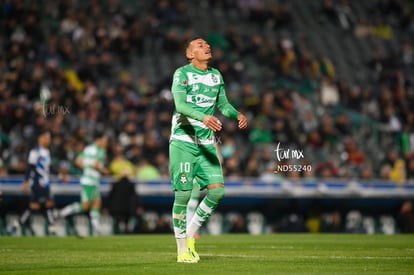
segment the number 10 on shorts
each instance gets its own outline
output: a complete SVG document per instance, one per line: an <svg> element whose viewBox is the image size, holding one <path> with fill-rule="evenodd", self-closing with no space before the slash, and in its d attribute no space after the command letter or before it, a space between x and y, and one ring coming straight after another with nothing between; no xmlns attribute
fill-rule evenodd
<svg viewBox="0 0 414 275"><path fill-rule="evenodd" d="M182 172L189 173L190 171L190 162L180 162L180 173L184 173Z"/></svg>

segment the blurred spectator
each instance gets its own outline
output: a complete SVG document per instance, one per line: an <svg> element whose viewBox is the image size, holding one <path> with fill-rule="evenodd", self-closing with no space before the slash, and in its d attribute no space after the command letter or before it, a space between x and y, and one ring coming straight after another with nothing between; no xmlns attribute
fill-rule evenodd
<svg viewBox="0 0 414 275"><path fill-rule="evenodd" d="M414 181L414 159L412 158L406 160L406 175L407 179L412 181L413 179Z"/></svg>
<svg viewBox="0 0 414 275"><path fill-rule="evenodd" d="M163 50L167 53L174 53L179 52L181 48L180 41L178 37L177 31L173 29L171 29L167 31L165 39L163 43Z"/></svg>
<svg viewBox="0 0 414 275"><path fill-rule="evenodd" d="M318 130L317 129L313 129L309 134L307 137L306 144L310 149L317 150L321 149L324 145L324 143Z"/></svg>
<svg viewBox="0 0 414 275"><path fill-rule="evenodd" d="M362 219L363 219L361 212L357 210L352 210L347 213L346 218L345 227L345 231L348 233L364 233L365 231L364 226L363 228L363 223Z"/></svg>
<svg viewBox="0 0 414 275"><path fill-rule="evenodd" d="M273 137L273 141L281 142L286 144L287 143L294 142L296 138L294 134L291 130L287 121L281 118L279 119L275 119L272 126L271 131Z"/></svg>
<svg viewBox="0 0 414 275"><path fill-rule="evenodd" d="M338 132L338 134L342 137L348 137L352 135L352 130L351 125L349 121L348 116L344 113L339 113L336 117L335 123L334 126Z"/></svg>
<svg viewBox="0 0 414 275"><path fill-rule="evenodd" d="M413 46L409 43L405 41L401 46L401 59L402 63L406 66L411 66L414 62L414 51Z"/></svg>
<svg viewBox="0 0 414 275"><path fill-rule="evenodd" d="M12 152L11 157L9 160L8 166L9 174L14 175L18 174L23 175L26 169L24 148L23 144L16 144Z"/></svg>
<svg viewBox="0 0 414 275"><path fill-rule="evenodd" d="M141 181L151 180L155 180L160 179L161 176L157 168L148 161L147 159L143 158L138 164L136 168L136 178Z"/></svg>
<svg viewBox="0 0 414 275"><path fill-rule="evenodd" d="M394 149L389 149L386 154L385 158L381 161L381 165L388 165L389 167L393 167L398 158L398 152Z"/></svg>
<svg viewBox="0 0 414 275"><path fill-rule="evenodd" d="M364 165L361 169L360 173L359 178L363 179L368 180L373 178L373 174L372 169L369 165Z"/></svg>
<svg viewBox="0 0 414 275"><path fill-rule="evenodd" d="M317 76L328 77L329 82L328 80L327 83L332 82L335 77L335 69L333 64L330 58L323 54L319 53L316 58L317 66L318 70L317 71Z"/></svg>
<svg viewBox="0 0 414 275"><path fill-rule="evenodd" d="M108 194L108 209L110 214L114 219L114 234L120 234L131 233L131 231L128 227L130 220L138 216L139 218L142 214L142 207L140 207L137 193L136 193L134 184L129 178L133 175L131 171L123 170L120 175L119 179L111 184L111 188Z"/></svg>
<svg viewBox="0 0 414 275"><path fill-rule="evenodd" d="M138 134L138 132L136 124L134 121L127 121L124 126L123 129L119 135L118 138L119 143L124 147L128 147L128 148L135 145L141 145L142 141L142 137Z"/></svg>
<svg viewBox="0 0 414 275"><path fill-rule="evenodd" d="M6 235L7 233L6 212L5 209L3 205L3 194L1 190L0 192L0 236Z"/></svg>
<svg viewBox="0 0 414 275"><path fill-rule="evenodd" d="M354 12L352 9L348 0L341 0L336 6L335 8L338 18L339 23L342 28L343 29L348 31L352 29L356 21L356 17Z"/></svg>
<svg viewBox="0 0 414 275"><path fill-rule="evenodd" d="M296 94L293 97L294 106L295 112L296 112L301 124L301 129L305 131L305 133L309 133L309 132L317 127L318 127L318 120L313 110L313 107L310 101L303 96Z"/></svg>
<svg viewBox="0 0 414 275"><path fill-rule="evenodd" d="M338 176L338 168L331 162L324 162L315 167L315 175L316 173L317 177L324 178L333 178Z"/></svg>
<svg viewBox="0 0 414 275"><path fill-rule="evenodd" d="M150 232L150 233L159 234L171 233L172 231L171 227L170 226L166 220L161 217L157 217L159 218L157 219L155 229Z"/></svg>
<svg viewBox="0 0 414 275"><path fill-rule="evenodd" d="M381 165L380 168L379 177L382 179L386 179L386 180L390 179L391 170L391 166L387 164L383 164L385 165Z"/></svg>
<svg viewBox="0 0 414 275"><path fill-rule="evenodd" d="M268 119L264 117L258 117L255 119L255 123L250 133L249 139L251 143L255 144L272 142L272 137L268 123Z"/></svg>
<svg viewBox="0 0 414 275"><path fill-rule="evenodd" d="M7 174L7 170L5 166L4 162L0 157L0 177L8 175Z"/></svg>
<svg viewBox="0 0 414 275"><path fill-rule="evenodd" d="M109 168L111 175L118 179L126 175L131 176L134 174L135 168L132 162L131 162L125 158L123 153L123 149L121 145L116 143L112 147L113 152L114 156L110 162L109 164Z"/></svg>
<svg viewBox="0 0 414 275"><path fill-rule="evenodd" d="M289 6L287 3L281 2L279 5L275 4L270 7L270 13L271 11L270 19L274 17L274 22L272 22L275 29L289 29L292 27L293 19L291 11Z"/></svg>
<svg viewBox="0 0 414 275"><path fill-rule="evenodd" d="M235 220L232 223L229 230L229 233L248 233L246 223L244 217L241 215L237 215Z"/></svg>
<svg viewBox="0 0 414 275"><path fill-rule="evenodd" d="M169 166L167 156L164 152L158 152L155 157L154 160L154 164L158 169L158 171L160 175L160 177L168 177L169 175Z"/></svg>
<svg viewBox="0 0 414 275"><path fill-rule="evenodd" d="M338 132L334 127L333 120L331 116L327 114L322 117L322 119L321 124L319 128L319 133L321 137L325 144L329 144L329 146L333 146L337 144L337 143L340 138L338 134Z"/></svg>
<svg viewBox="0 0 414 275"><path fill-rule="evenodd" d="M361 39L369 37L372 35L372 29L369 23L367 18L361 18L356 24L354 28L354 34L357 38L361 38Z"/></svg>
<svg viewBox="0 0 414 275"><path fill-rule="evenodd" d="M312 233L316 233L320 232L321 226L321 221L319 211L316 209L310 209L306 219L305 224L307 231L308 232Z"/></svg>
<svg viewBox="0 0 414 275"><path fill-rule="evenodd" d="M390 174L390 179L393 181L402 183L406 178L406 176L405 161L402 159L397 159L391 169Z"/></svg>
<svg viewBox="0 0 414 275"><path fill-rule="evenodd" d="M348 139L346 142L345 146L346 146L345 150L347 154L347 162L353 166L357 167L361 167L365 159L366 158L364 153L361 151L356 143L353 139Z"/></svg>
<svg viewBox="0 0 414 275"><path fill-rule="evenodd" d="M332 80L324 77L321 82L321 91L320 89L321 96L321 100L322 104L326 106L333 105L337 105L339 102L339 93L336 86Z"/></svg>
<svg viewBox="0 0 414 275"><path fill-rule="evenodd" d="M373 26L371 27L371 31L374 36L384 39L390 39L393 37L393 33L392 29L390 25L386 24L382 18L383 17L377 17L375 18Z"/></svg>
<svg viewBox="0 0 414 275"><path fill-rule="evenodd" d="M361 94L361 90L358 86L354 86L350 89L346 104L350 109L359 112L361 112L361 107L362 101Z"/></svg>
<svg viewBox="0 0 414 275"><path fill-rule="evenodd" d="M382 47L378 46L376 46L373 51L373 55L369 61L368 59L367 65L374 80L377 81L383 82L385 79L385 74L386 70L389 65L389 61L387 56Z"/></svg>
<svg viewBox="0 0 414 275"><path fill-rule="evenodd" d="M414 233L414 215L412 207L412 202L410 201L404 201L401 206L399 213L397 217L397 225L401 233Z"/></svg>
<svg viewBox="0 0 414 275"><path fill-rule="evenodd" d="M301 233L306 232L305 222L302 216L298 214L294 213L292 213L285 216L284 216L277 226L277 231L282 232L290 232Z"/></svg>
<svg viewBox="0 0 414 275"><path fill-rule="evenodd" d="M326 232L337 233L344 232L341 215L338 211L333 211L325 216L323 219L322 228L322 232Z"/></svg>
<svg viewBox="0 0 414 275"><path fill-rule="evenodd" d="M334 24L336 25L338 22L337 14L335 9L334 2L335 1L329 0L323 0L321 12L325 20L327 20L329 23Z"/></svg>
<svg viewBox="0 0 414 275"><path fill-rule="evenodd" d="M254 90L254 86L250 83L243 83L241 89L241 98L242 102L240 103L243 108L248 112L252 113L255 117L259 112L259 110L260 98L257 93L258 92Z"/></svg>
<svg viewBox="0 0 414 275"><path fill-rule="evenodd" d="M363 89L361 93L362 93L360 98L361 100L361 110L362 114L363 114L374 120L378 120L380 111L379 110L378 103L373 94L371 90L367 89Z"/></svg>

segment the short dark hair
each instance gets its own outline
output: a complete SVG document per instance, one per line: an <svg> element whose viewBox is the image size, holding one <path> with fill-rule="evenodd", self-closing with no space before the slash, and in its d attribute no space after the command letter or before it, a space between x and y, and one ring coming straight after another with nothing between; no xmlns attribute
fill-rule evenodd
<svg viewBox="0 0 414 275"><path fill-rule="evenodd" d="M184 53L186 57L186 58L190 63L191 59L188 59L187 56L187 51L190 46L191 42L193 42L195 40L200 39L204 39L201 37L198 36L194 37L188 40L187 41L185 44Z"/></svg>
<svg viewBox="0 0 414 275"><path fill-rule="evenodd" d="M37 132L37 136L38 138L46 134L50 134L52 132L48 129L44 128L42 129L41 129Z"/></svg>
<svg viewBox="0 0 414 275"><path fill-rule="evenodd" d="M100 139L101 138L108 135L107 134L105 131L101 130L96 130L95 132L94 130L94 134L93 136L94 140Z"/></svg>

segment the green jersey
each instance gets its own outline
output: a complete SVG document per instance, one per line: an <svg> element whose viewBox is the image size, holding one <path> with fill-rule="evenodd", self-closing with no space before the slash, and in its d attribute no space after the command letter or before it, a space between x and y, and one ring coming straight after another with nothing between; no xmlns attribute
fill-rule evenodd
<svg viewBox="0 0 414 275"><path fill-rule="evenodd" d="M228 101L226 96L223 79L221 74L216 68L209 68L204 71L197 68L190 64L177 68L173 76L172 93L174 98L175 108L172 119L171 139L181 140L198 144L210 144L214 143L214 132L206 126L202 121L204 115L214 115L216 105L222 114L228 117L236 119L238 112Z"/></svg>
<svg viewBox="0 0 414 275"><path fill-rule="evenodd" d="M94 164L97 160L99 166L103 168L106 155L105 150L95 144L91 144L85 148L81 154L82 163L83 169L83 173L80 182L83 185L88 185L99 186L101 174L95 167L94 169Z"/></svg>

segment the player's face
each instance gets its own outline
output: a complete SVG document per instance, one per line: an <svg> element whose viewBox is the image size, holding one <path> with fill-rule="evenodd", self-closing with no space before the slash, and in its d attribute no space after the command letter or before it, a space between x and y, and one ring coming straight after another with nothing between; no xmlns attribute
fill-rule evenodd
<svg viewBox="0 0 414 275"><path fill-rule="evenodd" d="M98 145L103 148L107 148L108 142L108 138L107 136L103 136L103 137L99 139L99 143Z"/></svg>
<svg viewBox="0 0 414 275"><path fill-rule="evenodd" d="M200 38L193 41L190 44L189 51L188 49L187 55L190 59L194 59L198 61L207 61L211 59L212 57L210 45L203 39Z"/></svg>
<svg viewBox="0 0 414 275"><path fill-rule="evenodd" d="M50 133L47 132L47 133L42 134L39 138L39 145L43 147L48 147L50 145L51 141L51 137Z"/></svg>

